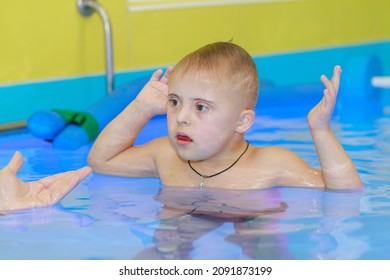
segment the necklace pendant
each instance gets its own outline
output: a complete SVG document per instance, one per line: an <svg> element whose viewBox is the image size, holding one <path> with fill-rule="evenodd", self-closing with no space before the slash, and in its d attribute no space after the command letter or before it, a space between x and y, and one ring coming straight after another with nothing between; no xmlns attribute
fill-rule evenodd
<svg viewBox="0 0 390 280"><path fill-rule="evenodd" d="M246 147L239 157L228 167L218 172L211 175L203 175L196 170L191 164L190 160L187 160L187 162L192 171L193 171L198 175L200 176L199 189L202 190L203 190L204 186L204 178L211 178L221 174L227 171L235 165L247 151L249 147L249 143L250 142L246 141L247 144Z"/></svg>
<svg viewBox="0 0 390 280"><path fill-rule="evenodd" d="M199 185L200 190L203 190L204 186L204 177L202 176L200 176L200 180Z"/></svg>

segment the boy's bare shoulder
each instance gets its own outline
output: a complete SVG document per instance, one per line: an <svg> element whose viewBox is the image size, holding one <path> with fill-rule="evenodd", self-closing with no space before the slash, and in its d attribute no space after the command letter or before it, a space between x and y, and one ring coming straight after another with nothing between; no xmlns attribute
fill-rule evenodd
<svg viewBox="0 0 390 280"><path fill-rule="evenodd" d="M171 144L170 143L169 138L165 136L161 137L159 137L151 140L151 141L147 144L155 148L163 148L168 147L168 146L172 148Z"/></svg>
<svg viewBox="0 0 390 280"><path fill-rule="evenodd" d="M298 157L295 153L285 148L277 146L263 146L265 147L260 147L256 148L256 152L255 155L262 160L267 159L267 160L276 161L281 161L291 159Z"/></svg>
<svg viewBox="0 0 390 280"><path fill-rule="evenodd" d="M280 174L281 172L285 172L292 171L297 168L307 166L303 159L293 152L285 148L276 146L265 146L256 148L253 157L255 164L260 169L265 171L269 174Z"/></svg>
<svg viewBox="0 0 390 280"><path fill-rule="evenodd" d="M155 157L164 157L168 155L169 154L176 154L170 142L168 137L158 137L160 138L156 138L147 143L148 149L149 149L151 153L153 153Z"/></svg>
<svg viewBox="0 0 390 280"><path fill-rule="evenodd" d="M317 186L321 187L323 184L321 173L316 169L308 165L301 157L291 150L282 147L272 146L257 148L254 155L256 164L262 170L269 176L273 177L275 179L273 183L277 185L290 186Z"/></svg>

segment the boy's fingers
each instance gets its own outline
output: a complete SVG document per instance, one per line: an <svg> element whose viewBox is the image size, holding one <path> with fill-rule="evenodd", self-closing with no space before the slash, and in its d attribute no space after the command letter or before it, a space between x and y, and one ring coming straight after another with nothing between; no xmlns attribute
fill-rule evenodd
<svg viewBox="0 0 390 280"><path fill-rule="evenodd" d="M161 78L161 82L162 82L167 84L169 80L171 72L172 72L173 68L172 66L169 66L164 74L165 75Z"/></svg>
<svg viewBox="0 0 390 280"><path fill-rule="evenodd" d="M340 66L338 65L334 67L334 71L332 79L332 82L336 90L336 92L338 91L340 82L340 76L342 71Z"/></svg>
<svg viewBox="0 0 390 280"><path fill-rule="evenodd" d="M326 88L324 91L324 107L327 111L333 103L332 100L331 96L328 90Z"/></svg>
<svg viewBox="0 0 390 280"><path fill-rule="evenodd" d="M337 89L334 83L334 79L337 80L337 77L333 76L331 82L325 75L321 75L320 79L326 88L329 92L331 94L337 94ZM336 81L337 83L339 82L337 81ZM338 87L338 84L337 85Z"/></svg>
<svg viewBox="0 0 390 280"><path fill-rule="evenodd" d="M23 164L23 158L20 152L18 151L16 151L10 161L6 167L6 168L14 174L16 174L19 170Z"/></svg>
<svg viewBox="0 0 390 280"><path fill-rule="evenodd" d="M154 72L150 80L151 81L158 81L160 78L163 72L163 70L162 69L158 69L158 70Z"/></svg>
<svg viewBox="0 0 390 280"><path fill-rule="evenodd" d="M330 88L328 87L331 86L331 82L325 75L321 75L320 79L323 84L326 88Z"/></svg>

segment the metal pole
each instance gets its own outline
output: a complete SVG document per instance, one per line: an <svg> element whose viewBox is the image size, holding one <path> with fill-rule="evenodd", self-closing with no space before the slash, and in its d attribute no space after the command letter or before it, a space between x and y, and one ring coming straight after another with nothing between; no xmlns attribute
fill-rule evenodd
<svg viewBox="0 0 390 280"><path fill-rule="evenodd" d="M113 83L114 85L114 68L113 57L112 36L111 27L109 17L107 13L101 5L96 2L96 0L77 0L78 9L82 15L87 16L92 15L94 11L97 11L102 20L104 28L105 38L106 62L107 87L107 92L110 93L112 92L114 88Z"/></svg>

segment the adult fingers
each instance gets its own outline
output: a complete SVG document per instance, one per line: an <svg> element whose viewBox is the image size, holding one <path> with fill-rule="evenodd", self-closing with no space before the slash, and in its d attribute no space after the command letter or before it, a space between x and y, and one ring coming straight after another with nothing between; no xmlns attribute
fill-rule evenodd
<svg viewBox="0 0 390 280"><path fill-rule="evenodd" d="M24 207L27 208L31 208L54 205L58 202L74 188L82 180L91 172L91 167L85 167L77 170L63 173L56 174L52 176L47 177L38 181L30 182L29 183L30 194L31 198Z"/></svg>
<svg viewBox="0 0 390 280"><path fill-rule="evenodd" d="M8 169L11 173L16 174L19 170L23 164L23 157L19 151L16 151L10 161L5 168Z"/></svg>
<svg viewBox="0 0 390 280"><path fill-rule="evenodd" d="M86 179L84 178L87 177L92 171L92 169L88 166L81 168L75 171L75 172L80 178L80 180Z"/></svg>
<svg viewBox="0 0 390 280"><path fill-rule="evenodd" d="M47 190L50 191L51 200L51 204L55 204L58 202L74 188L78 185L77 184L81 181L81 179L77 174L71 173L67 173L61 178L51 184Z"/></svg>
<svg viewBox="0 0 390 280"><path fill-rule="evenodd" d="M73 173L77 174L83 179L90 173L91 173L92 170L89 166L78 169L79 170L70 171L62 173L55 174L41 179L39 181L47 187L54 182L69 173Z"/></svg>

